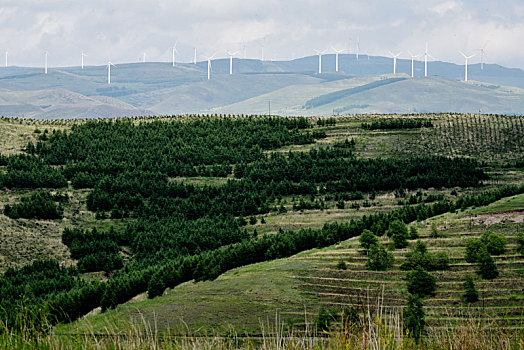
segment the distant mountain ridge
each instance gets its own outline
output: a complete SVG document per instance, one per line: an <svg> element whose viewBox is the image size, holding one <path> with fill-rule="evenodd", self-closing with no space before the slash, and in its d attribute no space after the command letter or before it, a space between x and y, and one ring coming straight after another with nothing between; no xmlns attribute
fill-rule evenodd
<svg viewBox="0 0 524 350"><path fill-rule="evenodd" d="M322 74L315 74L318 67L318 56L312 56L290 61L263 61L251 59L233 59L234 74L229 76L229 59L213 60L211 80L207 81L207 61L195 64L181 63L172 68L171 63L139 63L119 64L111 70L112 84L107 85L107 71L105 66L50 68L47 75L43 74L43 69L18 67L0 68L0 115L7 116L39 118L77 118L194 113L264 114L270 112L285 115L329 115L335 113L454 112L477 112L481 110L487 113L523 114L524 109L524 71L485 63L483 71L479 64L469 65L468 75L471 81L463 83L464 66L438 61L428 63L429 77L424 78L424 62L415 61L415 79L411 78L411 60L398 59L396 76L391 74L393 63L392 58L369 56L339 55L339 72L334 72L335 55L324 55L322 61Z"/></svg>

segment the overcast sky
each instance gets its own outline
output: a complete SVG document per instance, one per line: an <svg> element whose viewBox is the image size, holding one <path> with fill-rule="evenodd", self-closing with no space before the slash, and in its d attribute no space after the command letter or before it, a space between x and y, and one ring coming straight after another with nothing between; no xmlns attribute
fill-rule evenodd
<svg viewBox="0 0 524 350"><path fill-rule="evenodd" d="M470 54L485 45L486 61L524 69L524 0L518 0L322 0L119 0L0 0L0 58L3 51L9 51L9 64L41 66L44 60L43 51L49 50L49 66L79 65L82 49L87 55L85 64L104 64L109 58L116 63L138 61L143 52L147 52L148 60L167 61L171 59L171 47L178 40L179 59L186 62L192 59L194 45L198 48L198 59L202 60L201 54L225 56L225 50L241 51L239 57L243 56L241 43L245 42L246 57L260 58L263 44L265 59L290 59L314 54L313 49L329 49L333 46L355 53L357 37L360 42L360 52L375 55L385 55L388 50L403 53L401 57L408 58L408 50L416 54L423 52L426 40L429 45L429 52L438 59L464 64L458 49ZM471 63L480 61L477 55Z"/></svg>

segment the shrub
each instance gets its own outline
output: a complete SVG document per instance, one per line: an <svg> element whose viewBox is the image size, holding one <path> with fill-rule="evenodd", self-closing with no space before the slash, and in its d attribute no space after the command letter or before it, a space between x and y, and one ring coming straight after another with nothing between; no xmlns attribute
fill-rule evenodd
<svg viewBox="0 0 524 350"><path fill-rule="evenodd" d="M466 302L471 303L478 301L478 291L476 290L473 278L470 276L466 276L464 284L465 293L464 291L463 297Z"/></svg>
<svg viewBox="0 0 524 350"><path fill-rule="evenodd" d="M478 239L468 239L466 242L466 253L465 260L470 263L474 263L477 262L479 252L484 248L486 248L484 243L480 240Z"/></svg>
<svg viewBox="0 0 524 350"><path fill-rule="evenodd" d="M404 248L408 246L408 244L407 240L409 237L407 233L406 234L402 233L397 233L392 236L393 244L394 242L394 247L398 249Z"/></svg>
<svg viewBox="0 0 524 350"><path fill-rule="evenodd" d="M410 294L408 295L407 306L403 313L404 325L405 330L414 338L418 341L419 340L424 329L426 324L425 321L425 315L421 298L417 295Z"/></svg>
<svg viewBox="0 0 524 350"><path fill-rule="evenodd" d="M337 268L342 270L346 270L347 268L347 266L345 262L343 261L339 261L337 264Z"/></svg>
<svg viewBox="0 0 524 350"><path fill-rule="evenodd" d="M434 238L438 238L440 235L438 231L435 223L433 223L431 224L430 237Z"/></svg>
<svg viewBox="0 0 524 350"><path fill-rule="evenodd" d="M408 230L406 224L402 221L397 219L397 220L392 221L389 225L387 232L388 237L391 237L396 234L400 234L406 237L408 237Z"/></svg>
<svg viewBox="0 0 524 350"><path fill-rule="evenodd" d="M357 311L353 305L351 308L346 307L343 311L342 316L342 321L343 329L346 330L349 328L361 326L362 322L358 312Z"/></svg>
<svg viewBox="0 0 524 350"><path fill-rule="evenodd" d="M406 261L401 265L401 269L406 270L412 270L419 266L424 268L428 270L428 271L445 270L449 268L450 260L446 252L431 253L427 252L427 248L425 244L421 241L417 241L412 248L411 251L406 254Z"/></svg>
<svg viewBox="0 0 524 350"><path fill-rule="evenodd" d="M381 245L372 245L369 250L368 258L369 257L367 265L369 269L377 271L382 271L387 269L393 266L394 260L393 255L389 252Z"/></svg>
<svg viewBox="0 0 524 350"><path fill-rule="evenodd" d="M517 251L522 255L524 255L524 232L519 232L516 234L517 246Z"/></svg>
<svg viewBox="0 0 524 350"><path fill-rule="evenodd" d="M415 270L410 271L407 276L408 280L408 292L412 294L416 294L421 297L428 296L432 296L435 294L436 286L436 281L434 277L428 273L425 269L418 265Z"/></svg>
<svg viewBox="0 0 524 350"><path fill-rule="evenodd" d="M369 251L370 247L378 244L378 240L376 236L369 230L364 230L361 235L360 234L359 240L361 247L367 251Z"/></svg>
<svg viewBox="0 0 524 350"><path fill-rule="evenodd" d="M482 242L486 245L488 252L493 255L499 255L504 253L507 242L506 238L502 234L498 234L488 231L483 234L481 238Z"/></svg>
<svg viewBox="0 0 524 350"><path fill-rule="evenodd" d="M428 270L434 271L439 270L445 270L449 269L450 261L449 257L446 252L438 252L433 254L429 254Z"/></svg>
<svg viewBox="0 0 524 350"><path fill-rule="evenodd" d="M322 305L315 320L315 324L318 331L322 332L323 331L329 331L331 326L332 322L337 320L339 316L339 310L333 307L327 308Z"/></svg>
<svg viewBox="0 0 524 350"><path fill-rule="evenodd" d="M411 226L409 232L410 239L415 239L419 238L419 236L417 228L415 226Z"/></svg>
<svg viewBox="0 0 524 350"><path fill-rule="evenodd" d="M387 235L393 239L394 244L395 248L405 248L408 244L407 240L409 236L408 230L406 224L402 221L397 219L391 222L387 231Z"/></svg>
<svg viewBox="0 0 524 350"><path fill-rule="evenodd" d="M478 263L478 269L477 273L483 277L481 278L488 279L493 279L498 277L499 273L496 265L492 257L487 250L485 246L479 252L477 261Z"/></svg>

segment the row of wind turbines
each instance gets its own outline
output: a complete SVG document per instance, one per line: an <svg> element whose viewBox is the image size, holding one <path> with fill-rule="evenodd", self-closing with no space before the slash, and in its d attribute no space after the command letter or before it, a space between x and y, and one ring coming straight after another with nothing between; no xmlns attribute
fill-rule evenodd
<svg viewBox="0 0 524 350"><path fill-rule="evenodd" d="M414 78L414 65L415 59L423 55L424 57L424 76L428 77L428 58L436 59L428 53L428 44L426 43L425 51L421 54L417 55L413 55L409 50L408 53L411 59L411 77ZM218 52L210 56L201 55L207 62L207 79L211 80L212 65L212 61L218 53ZM332 46L332 51L335 55L335 72L339 72L339 55L343 53L346 49L338 49ZM318 50L314 50L318 56L318 74L322 74L322 55L327 54L329 50ZM225 50L229 58L229 74L233 76L233 57L239 53L238 51L233 52L228 50ZM461 51L458 52L465 58L465 81L468 82L468 60L476 56L476 53L468 56ZM393 59L393 74L397 75L397 60L400 56L401 52L395 54L389 50L388 53ZM116 67L109 59L107 66L107 82L109 86L111 83L111 66ZM177 42L172 48L172 66L175 67L176 54L178 53L177 46ZM44 51L44 74L48 74L48 51ZM482 49L478 49L481 54L481 69L483 70L484 65L485 45ZM81 69L84 69L84 58L89 56L82 51L81 54ZM194 51L193 64L197 64L197 50L195 46ZM6 50L5 57L5 67L8 67L8 53ZM145 63L148 55L144 52L142 56L142 62ZM356 59L359 60L359 46L357 43Z"/></svg>

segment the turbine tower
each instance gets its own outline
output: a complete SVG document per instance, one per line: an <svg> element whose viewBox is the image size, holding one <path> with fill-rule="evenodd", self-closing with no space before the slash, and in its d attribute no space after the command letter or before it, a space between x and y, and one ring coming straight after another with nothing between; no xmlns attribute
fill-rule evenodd
<svg viewBox="0 0 524 350"><path fill-rule="evenodd" d="M241 43L242 55L243 55L243 59L246 59L246 43L243 39Z"/></svg>
<svg viewBox="0 0 524 350"><path fill-rule="evenodd" d="M393 54L390 50L389 53L393 58L393 74L396 75L396 71L397 59L400 55L402 53L395 54L397 55Z"/></svg>
<svg viewBox="0 0 524 350"><path fill-rule="evenodd" d="M335 51L335 55L336 61L335 59L336 72L340 71L339 70L339 54L343 52L344 50L345 49L339 50L338 50L334 47L331 48Z"/></svg>
<svg viewBox="0 0 524 350"><path fill-rule="evenodd" d="M112 84L111 83L111 66L116 67L111 61L108 61L107 67L108 71L108 85Z"/></svg>
<svg viewBox="0 0 524 350"><path fill-rule="evenodd" d="M428 75L428 57L430 57L434 59L434 57L429 54L428 51L428 44L426 41L426 46L424 54L425 72L425 77L429 76Z"/></svg>
<svg viewBox="0 0 524 350"><path fill-rule="evenodd" d="M211 60L215 57L216 53L209 57L203 55L203 56L207 61L208 62L207 67L207 80L210 80L211 76Z"/></svg>
<svg viewBox="0 0 524 350"><path fill-rule="evenodd" d="M147 55L144 51L143 56L142 62L145 63L146 63L146 59Z"/></svg>
<svg viewBox="0 0 524 350"><path fill-rule="evenodd" d="M194 47L194 57L193 62L196 66L197 62L197 49L198 48Z"/></svg>
<svg viewBox="0 0 524 350"><path fill-rule="evenodd" d="M465 82L469 81L468 80L468 59L472 58L477 55L475 54L468 56L463 53L464 52L459 51L459 52L465 59Z"/></svg>
<svg viewBox="0 0 524 350"><path fill-rule="evenodd" d="M263 42L258 44L261 46L261 61L263 62L265 60L264 51L264 44Z"/></svg>
<svg viewBox="0 0 524 350"><path fill-rule="evenodd" d="M408 50L408 52L411 57L411 76L413 79L414 75L414 59L420 56L421 55L414 55L410 52Z"/></svg>
<svg viewBox="0 0 524 350"><path fill-rule="evenodd" d="M356 51L356 59L358 62L359 57L360 45L359 37L357 35Z"/></svg>
<svg viewBox="0 0 524 350"><path fill-rule="evenodd" d="M318 64L318 74L322 74L322 54L324 54L325 50L319 51L321 50L314 50L317 54L319 59Z"/></svg>
<svg viewBox="0 0 524 350"><path fill-rule="evenodd" d="M48 72L48 52L46 51L44 52L45 58L44 73L47 74Z"/></svg>
<svg viewBox="0 0 524 350"><path fill-rule="evenodd" d="M176 48L177 44L177 41L174 46L172 48L172 66L175 67L175 53L179 53L178 52Z"/></svg>
<svg viewBox="0 0 524 350"><path fill-rule="evenodd" d="M235 52L229 52L227 49L226 52L229 56L230 66L229 74L232 75L233 73L233 56L237 54L238 52L239 51Z"/></svg>
<svg viewBox="0 0 524 350"><path fill-rule="evenodd" d="M89 56L85 54L84 53L82 50L81 57L81 67L82 71L84 68L84 57L85 57Z"/></svg>
<svg viewBox="0 0 524 350"><path fill-rule="evenodd" d="M487 41L483 46L482 48L476 50L481 52L480 53L481 70L483 70L484 66L485 49L487 44Z"/></svg>

